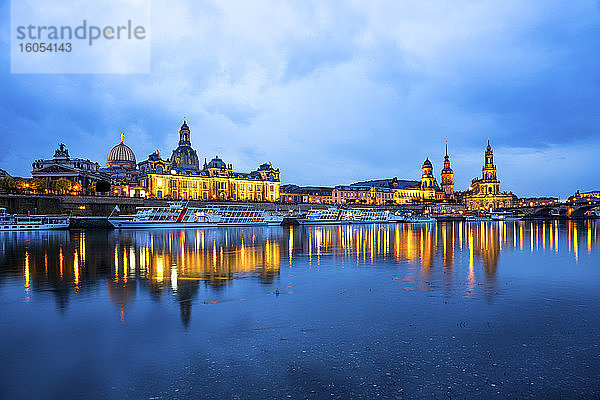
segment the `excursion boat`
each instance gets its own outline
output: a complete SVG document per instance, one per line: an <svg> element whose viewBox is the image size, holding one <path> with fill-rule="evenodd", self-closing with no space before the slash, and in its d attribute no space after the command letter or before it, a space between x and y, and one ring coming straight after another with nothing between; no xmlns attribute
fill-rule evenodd
<svg viewBox="0 0 600 400"><path fill-rule="evenodd" d="M346 209L337 207L330 207L325 209L310 209L305 216L297 219L297 222L302 225L323 225L356 224L379 223L395 223L404 221L404 216L400 214L396 214L386 210L371 208L350 208Z"/></svg>
<svg viewBox="0 0 600 400"><path fill-rule="evenodd" d="M493 221L504 221L508 222L519 221L521 220L521 218L516 216L509 212L495 212L490 215L490 219Z"/></svg>
<svg viewBox="0 0 600 400"><path fill-rule="evenodd" d="M438 221L434 218L426 216L415 215L411 215L406 217L405 222L410 223L433 223Z"/></svg>
<svg viewBox="0 0 600 400"><path fill-rule="evenodd" d="M128 218L108 218L109 223L118 229L137 228L192 228L222 226L246 226L279 225L283 222L283 216L271 211L259 209L246 205L210 205L199 207L189 207L180 203L173 203L166 207L138 207L135 215Z"/></svg>
<svg viewBox="0 0 600 400"><path fill-rule="evenodd" d="M70 217L66 216L54 216L40 215L20 216L8 214L5 208L0 208L0 231L29 231L46 230L65 229L69 227L70 223Z"/></svg>
<svg viewBox="0 0 600 400"><path fill-rule="evenodd" d="M488 214L476 214L472 215L469 215L465 216L465 221L468 222L475 222L488 221L492 221L491 216Z"/></svg>
<svg viewBox="0 0 600 400"><path fill-rule="evenodd" d="M522 219L519 217L514 215L510 212L495 212L491 213L468 215L464 218L466 222L478 222L485 221L483 222L500 221L511 222L515 221L519 221Z"/></svg>

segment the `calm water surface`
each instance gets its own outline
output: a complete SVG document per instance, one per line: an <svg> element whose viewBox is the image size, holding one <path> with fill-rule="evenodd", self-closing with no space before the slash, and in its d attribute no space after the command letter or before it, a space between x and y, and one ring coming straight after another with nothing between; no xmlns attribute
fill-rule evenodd
<svg viewBox="0 0 600 400"><path fill-rule="evenodd" d="M214 399L295 399L406 398L447 399L490 398L597 399L600 394L600 222L451 223L432 225L378 225L327 227L226 228L197 230L84 231L1 233L0 272L0 399L58 398L161 399L193 398Z"/></svg>

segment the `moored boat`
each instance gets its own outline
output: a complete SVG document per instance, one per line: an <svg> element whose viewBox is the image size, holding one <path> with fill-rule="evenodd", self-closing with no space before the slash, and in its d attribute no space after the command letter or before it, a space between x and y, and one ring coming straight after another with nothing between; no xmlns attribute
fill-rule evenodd
<svg viewBox="0 0 600 400"><path fill-rule="evenodd" d="M490 219L493 221L501 221L510 222L517 221L521 220L521 218L516 216L509 212L495 212L490 215Z"/></svg>
<svg viewBox="0 0 600 400"><path fill-rule="evenodd" d="M259 209L248 205L208 205L200 207L190 207L181 203L173 203L166 207L138 207L135 215L125 218L119 217L113 218L109 217L108 221L114 227L119 229L136 228L192 228L222 226L242 226L281 225L284 216L268 210Z"/></svg>
<svg viewBox="0 0 600 400"><path fill-rule="evenodd" d="M0 208L0 231L29 231L46 230L65 229L69 227L70 223L70 217L66 216L31 215L25 216L12 215L7 213L5 208Z"/></svg>
<svg viewBox="0 0 600 400"><path fill-rule="evenodd" d="M465 217L465 221L468 222L482 222L490 221L492 220L490 215L488 214L474 214L470 215L466 215Z"/></svg>
<svg viewBox="0 0 600 400"><path fill-rule="evenodd" d="M405 218L405 222L410 223L434 223L438 221L435 218L424 215L410 215Z"/></svg>
<svg viewBox="0 0 600 400"><path fill-rule="evenodd" d="M404 221L404 215L394 213L389 210L374 208L350 208L331 207L322 209L311 209L303 216L297 218L297 222L302 225L329 225L352 224L385 223L395 223Z"/></svg>

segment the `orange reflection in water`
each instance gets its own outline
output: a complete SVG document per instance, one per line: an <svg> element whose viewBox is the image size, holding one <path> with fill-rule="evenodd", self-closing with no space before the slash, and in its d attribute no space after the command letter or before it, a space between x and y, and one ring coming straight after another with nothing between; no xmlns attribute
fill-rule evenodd
<svg viewBox="0 0 600 400"><path fill-rule="evenodd" d="M432 290L428 283L437 280L446 291L458 285L468 295L484 286L493 292L501 254L530 248L533 252L537 241L541 250L547 247L553 252L572 251L576 260L594 252L597 247L599 224L595 221L542 222L521 221L513 223L463 223L366 225L224 229L173 231L122 232L107 239L103 237L94 239L92 247L86 245L97 232L72 233L50 242L41 241L38 249L24 248L16 265L24 266L19 270L27 299L38 280L53 282L58 288L64 280L74 284L76 291L86 290L85 280L104 275L116 304L124 307L134 295L140 279L147 282L144 286L153 293L169 292L181 297L191 291L190 286L200 281L212 286L227 285L237 278L250 276L266 283L274 282L280 274L282 266L297 269L332 263L337 267L369 264L397 269L398 279L408 288L423 290ZM103 241L107 241L99 251L97 245ZM190 308L186 306L182 312L187 316ZM581 248L588 250L580 253Z"/></svg>
<svg viewBox="0 0 600 400"><path fill-rule="evenodd" d="M30 268L29 253L27 250L25 253L24 274L24 279L25 295L26 301L29 301L30 297L31 284L30 283Z"/></svg>

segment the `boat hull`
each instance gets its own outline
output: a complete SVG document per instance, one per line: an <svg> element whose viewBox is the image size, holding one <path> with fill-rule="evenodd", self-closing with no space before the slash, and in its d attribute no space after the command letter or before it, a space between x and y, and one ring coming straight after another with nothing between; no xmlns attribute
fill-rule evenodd
<svg viewBox="0 0 600 400"><path fill-rule="evenodd" d="M67 229L70 223L66 222L65 223L45 224L12 224L0 225L0 231L8 232L19 231L32 231L55 230Z"/></svg>
<svg viewBox="0 0 600 400"><path fill-rule="evenodd" d="M371 224L389 224L400 223L404 221L393 221L383 220L367 221L345 220L340 220L330 221L326 220L322 221L314 220L306 220L298 219L297 222L301 225L340 225Z"/></svg>
<svg viewBox="0 0 600 400"><path fill-rule="evenodd" d="M109 220L109 223L116 229L152 229L156 228L161 229L189 229L200 228L223 227L237 227L260 226L277 226L281 225L281 222L266 222L244 223L212 223L208 222L194 223L170 222L149 222L125 220Z"/></svg>

